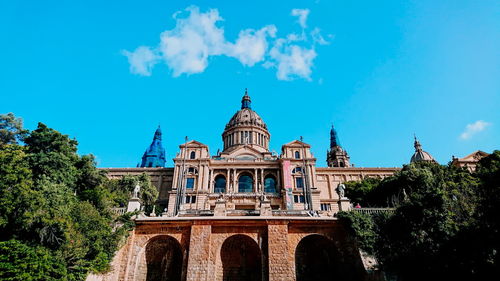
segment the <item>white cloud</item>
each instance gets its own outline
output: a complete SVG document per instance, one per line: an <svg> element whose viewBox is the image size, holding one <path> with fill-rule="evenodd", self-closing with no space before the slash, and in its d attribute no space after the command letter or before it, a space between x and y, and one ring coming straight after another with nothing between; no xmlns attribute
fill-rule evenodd
<svg viewBox="0 0 500 281"><path fill-rule="evenodd" d="M276 38L277 28L273 25L268 25L258 29L247 29L241 30L234 43L226 40L224 34L224 27L216 25L223 21L217 9L211 9L202 13L197 6L191 6L184 10L174 13L173 17L176 23L174 27L161 33L159 46L155 47L141 46L132 52L126 51L121 52L127 57L130 64L130 71L135 74L149 76L155 64L163 61L172 71L172 76L177 77L184 74L202 73L207 67L211 56L225 56L235 58L244 66L252 67L259 63L266 69L277 69L277 79L284 80L291 80L297 78L301 78L311 81L313 61L317 54L314 48L315 44L324 45L329 43L321 36L319 28L315 28L310 32L306 31L306 22L310 11L306 9L293 9L291 14L297 17L302 30L300 33L290 33L281 38Z"/></svg>
<svg viewBox="0 0 500 281"><path fill-rule="evenodd" d="M309 14L309 9L293 9L291 13L292 16L297 16L298 18L299 23L302 28L306 28L307 24L306 25L307 18Z"/></svg>
<svg viewBox="0 0 500 281"><path fill-rule="evenodd" d="M164 31L160 36L160 44L159 49L163 58L167 64L173 71L173 76L176 77L184 73L189 74L203 72L207 66L209 56L222 54L225 47L224 30L216 26L216 22L223 20L216 9L212 9L205 13L200 13L198 7L192 6L186 9L189 13L189 17L185 18L179 18L179 13L174 14L173 18L177 20L175 29Z"/></svg>
<svg viewBox="0 0 500 281"><path fill-rule="evenodd" d="M465 131L460 135L460 139L466 140L471 138L474 135L484 130L489 126L492 124L481 120L479 120L471 124L466 125Z"/></svg>
<svg viewBox="0 0 500 281"><path fill-rule="evenodd" d="M316 28L313 29L310 34L314 42L320 45L325 45L329 44L329 42L325 40L322 36L320 32L320 29L316 27Z"/></svg>
<svg viewBox="0 0 500 281"><path fill-rule="evenodd" d="M288 45L285 40L283 40L277 42L275 46L271 49L270 54L271 58L277 62L277 78L281 80L291 80L296 77L303 78L310 81L311 80L310 76L312 72L313 60L317 55L314 49L309 49L295 45Z"/></svg>
<svg viewBox="0 0 500 281"><path fill-rule="evenodd" d="M232 56L236 58L243 64L247 66L252 66L259 62L263 60L266 52L268 48L267 36L274 37L276 33L277 29L274 25L270 25L256 31L252 29L248 29L241 31L237 40L235 44L229 45L228 55Z"/></svg>
<svg viewBox="0 0 500 281"><path fill-rule="evenodd" d="M156 54L148 47L144 46L139 46L136 50L132 52L126 51L121 52L126 56L127 56L130 67L130 71L135 74L141 74L139 75L149 76L151 75L151 71L154 65L158 62L158 58Z"/></svg>

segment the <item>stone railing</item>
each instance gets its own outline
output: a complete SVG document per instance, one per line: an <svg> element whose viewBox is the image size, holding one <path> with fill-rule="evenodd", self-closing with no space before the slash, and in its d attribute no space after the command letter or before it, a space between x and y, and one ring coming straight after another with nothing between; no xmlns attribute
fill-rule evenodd
<svg viewBox="0 0 500 281"><path fill-rule="evenodd" d="M195 210L192 209L188 210L183 210L179 211L179 216L213 216L214 212L213 210Z"/></svg>
<svg viewBox="0 0 500 281"><path fill-rule="evenodd" d="M396 208L354 208L350 211L358 212L366 214L374 214L387 213L391 214L394 213L395 209Z"/></svg>
<svg viewBox="0 0 500 281"><path fill-rule="evenodd" d="M113 213L119 216L125 214L126 212L127 207L126 209L126 207L123 207L119 208L113 208L111 209Z"/></svg>
<svg viewBox="0 0 500 281"><path fill-rule="evenodd" d="M260 211L258 210L226 210L226 215L229 216L258 216L260 215Z"/></svg>
<svg viewBox="0 0 500 281"><path fill-rule="evenodd" d="M227 199L231 199L233 198L237 199L242 198L253 198L257 199L261 198L262 194L260 194L253 192L249 192L247 193L229 193L223 194L223 198ZM267 199L274 198L281 198L281 195L278 193L264 193L265 197L269 198ZM211 199L216 199L221 197L221 193L211 193L207 196Z"/></svg>
<svg viewBox="0 0 500 281"><path fill-rule="evenodd" d="M305 210L273 210L272 212L273 216L309 216L309 212Z"/></svg>

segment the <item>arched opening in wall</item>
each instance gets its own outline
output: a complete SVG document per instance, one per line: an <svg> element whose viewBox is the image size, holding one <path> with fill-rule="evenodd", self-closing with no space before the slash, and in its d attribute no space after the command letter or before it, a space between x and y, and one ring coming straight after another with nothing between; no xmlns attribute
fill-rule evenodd
<svg viewBox="0 0 500 281"><path fill-rule="evenodd" d="M181 280L183 265L183 258L181 246L177 240L169 236L163 235L154 238L149 241L146 247L146 256L147 270L146 281L179 281Z"/></svg>
<svg viewBox="0 0 500 281"><path fill-rule="evenodd" d="M224 175L217 175L215 178L214 193L225 193L226 187L226 179Z"/></svg>
<svg viewBox="0 0 500 281"><path fill-rule="evenodd" d="M226 239L221 248L221 257L223 269L223 281L258 281L262 280L262 256L259 247L255 241L246 235L235 235Z"/></svg>
<svg viewBox="0 0 500 281"><path fill-rule="evenodd" d="M190 159L195 159L196 153L195 155L195 151L191 151L190 155Z"/></svg>
<svg viewBox="0 0 500 281"><path fill-rule="evenodd" d="M274 176L272 175L267 175L264 180L264 191L267 193L276 193L276 181Z"/></svg>
<svg viewBox="0 0 500 281"><path fill-rule="evenodd" d="M339 280L357 280L353 273L349 273L354 267L347 265L340 259L340 255L333 241L321 235L314 234L304 237L299 243L296 249L295 258L296 280L299 281L316 281Z"/></svg>
<svg viewBox="0 0 500 281"><path fill-rule="evenodd" d="M244 173L246 174L242 174L238 179L238 192L241 193L246 193L253 192L253 179L251 175Z"/></svg>

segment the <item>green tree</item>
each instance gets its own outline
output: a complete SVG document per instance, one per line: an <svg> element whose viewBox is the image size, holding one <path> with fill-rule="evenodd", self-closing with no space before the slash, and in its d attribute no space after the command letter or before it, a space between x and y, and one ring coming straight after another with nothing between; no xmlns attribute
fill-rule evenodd
<svg viewBox="0 0 500 281"><path fill-rule="evenodd" d="M53 129L49 128L44 123L39 123L37 129L33 131L25 140L28 154L28 158L35 181L39 181L43 178L48 178L51 182L64 184L75 190L78 170L75 165L80 157L76 154L78 141L69 139L69 137L60 133Z"/></svg>
<svg viewBox="0 0 500 281"><path fill-rule="evenodd" d="M9 280L84 280L88 272L101 272L107 269L118 246L133 225L128 214L122 217L115 216L110 208L118 205L118 201L125 205L130 195L130 186L121 184L106 178L104 173L96 168L93 155L79 156L77 152L77 142L39 122L38 128L30 133L24 140L25 146L10 144L0 145L0 241L15 239L23 245L19 254L19 263L15 265L20 268L31 268L32 258L39 255L43 265L50 265L51 260L43 260L46 252L65 269L60 278L54 277L50 271L40 270L39 274L33 274L33 279L27 279L22 270L16 271L4 264ZM154 203L158 191L151 185L149 177L142 175L131 179L135 182L139 182L142 187L141 197L148 206ZM0 252L0 261L13 259L5 252Z"/></svg>
<svg viewBox="0 0 500 281"><path fill-rule="evenodd" d="M499 217L500 211L500 150L495 150L492 154L480 160L477 170L477 175L481 181L481 186L478 190L480 197L477 226L473 233L468 237L472 238L468 242L475 251L469 254L475 262L472 264L473 270L482 274L481 277L496 276L500 275L500 221Z"/></svg>
<svg viewBox="0 0 500 281"><path fill-rule="evenodd" d="M377 221L377 216L358 212L339 212L337 216L339 220L346 228L346 229L351 236L357 242L357 246L362 250L369 254L374 255L375 253L375 246L377 242L378 238L378 233L376 219Z"/></svg>
<svg viewBox="0 0 500 281"><path fill-rule="evenodd" d="M354 203L358 203L364 207L373 207L376 202L373 202L372 198L376 188L380 183L382 179L376 178L366 178L361 181L349 181L345 183L346 189L346 195L350 200L350 201Z"/></svg>
<svg viewBox="0 0 500 281"><path fill-rule="evenodd" d="M18 142L23 140L26 135L28 131L23 128L23 119L15 117L14 113L8 113L6 114L0 114L0 145L11 144L18 144Z"/></svg>
<svg viewBox="0 0 500 281"><path fill-rule="evenodd" d="M54 257L50 251L40 246L30 246L19 241L15 240L6 241L0 242L0 279L6 281L31 281L68 280L64 261Z"/></svg>
<svg viewBox="0 0 500 281"><path fill-rule="evenodd" d="M32 212L31 205L32 200L36 198L35 193L32 189L32 174L27 161L27 156L23 147L10 144L12 145L5 145L0 147L0 240L7 240L13 237L14 233L20 229L24 229L29 225L30 217Z"/></svg>
<svg viewBox="0 0 500 281"><path fill-rule="evenodd" d="M456 253L463 253L468 251L461 242L475 222L475 216L478 205L477 191L479 187L479 180L467 171L453 166L442 166L430 163L413 163L404 167L401 172L396 174L394 180L407 189L408 198L403 200L393 215L379 225L380 229L376 248L377 256L385 268L398 274L402 280L419 280L433 278L443 278L447 279L468 277L472 278L473 272L463 266L470 258L466 255L456 256Z"/></svg>

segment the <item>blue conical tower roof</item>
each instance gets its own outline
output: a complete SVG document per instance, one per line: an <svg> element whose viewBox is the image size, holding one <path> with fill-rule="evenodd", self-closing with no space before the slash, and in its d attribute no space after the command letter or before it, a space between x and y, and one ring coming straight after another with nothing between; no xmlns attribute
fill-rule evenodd
<svg viewBox="0 0 500 281"><path fill-rule="evenodd" d="M340 144L337 133L333 125L332 125L330 133L330 147L332 148L336 146L340 146Z"/></svg>
<svg viewBox="0 0 500 281"><path fill-rule="evenodd" d="M162 144L162 133L159 125L154 135L153 141L149 147L145 152L142 158L142 161L140 167L164 167L166 162L165 155L165 150Z"/></svg>

